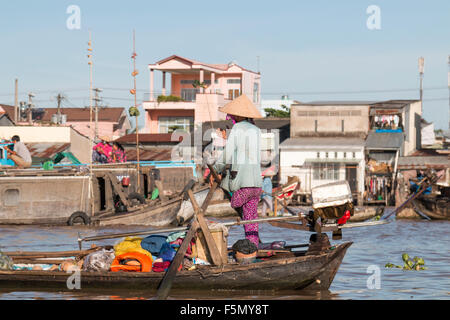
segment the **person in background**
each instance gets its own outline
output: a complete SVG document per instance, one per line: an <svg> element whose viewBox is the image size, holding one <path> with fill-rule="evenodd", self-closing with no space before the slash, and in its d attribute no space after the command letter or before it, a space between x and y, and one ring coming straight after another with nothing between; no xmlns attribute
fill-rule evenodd
<svg viewBox="0 0 450 320"><path fill-rule="evenodd" d="M264 176L262 190L263 191L261 196L262 200L262 209L261 216L267 216L267 209L269 209L271 213L273 210L273 198L272 194L273 188L272 184L271 175L267 174Z"/></svg>
<svg viewBox="0 0 450 320"><path fill-rule="evenodd" d="M92 161L96 163L108 163L110 158L112 154L112 147L110 144L110 140L108 137L104 136L100 137L101 141L93 147L92 157Z"/></svg>
<svg viewBox="0 0 450 320"><path fill-rule="evenodd" d="M117 142L113 142L112 146L111 157L109 158L111 163L122 163L127 161L126 158L126 156L124 148Z"/></svg>
<svg viewBox="0 0 450 320"><path fill-rule="evenodd" d="M10 150L10 149L6 147L6 149L8 153L8 158L9 158L14 161L15 164L19 169L32 167L31 166L32 160L31 155L28 149L23 142L20 141L20 137L18 135L14 135L11 139L14 144L14 150Z"/></svg>
<svg viewBox="0 0 450 320"><path fill-rule="evenodd" d="M258 214L257 209L261 194L262 180L260 162L261 153L260 142L261 133L259 128L253 124L253 118L262 118L261 114L247 96L243 94L218 110L227 114L234 124L226 142L225 149L214 164L214 169L219 173L225 172L225 176L222 178L221 187L232 194L231 201L231 207L237 210L242 216L242 220L252 220L258 218ZM245 237L257 246L260 243L258 223L244 224Z"/></svg>

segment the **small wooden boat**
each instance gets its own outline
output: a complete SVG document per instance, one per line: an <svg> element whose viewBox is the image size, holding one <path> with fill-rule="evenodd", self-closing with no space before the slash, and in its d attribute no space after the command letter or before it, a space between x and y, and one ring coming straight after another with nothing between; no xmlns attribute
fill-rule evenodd
<svg viewBox="0 0 450 320"><path fill-rule="evenodd" d="M377 216L382 216L383 214L384 208L382 207L355 207L354 215L348 220L351 222L360 222L368 220L373 218Z"/></svg>
<svg viewBox="0 0 450 320"><path fill-rule="evenodd" d="M8 168L0 172L0 224L13 225L69 225L80 224L102 226L121 224L133 225L138 224L154 226L166 226L176 221L176 216L180 208L182 199L178 190L163 190L172 185L174 181L183 187L191 178L191 168L162 168L156 169L152 166L142 167L138 171L133 164L93 165L91 177L88 167L68 167L52 170L34 169L12 169ZM152 191L157 188L160 192L157 200L150 200ZM205 190L199 187L194 193ZM163 191L168 191L173 195L168 195Z"/></svg>
<svg viewBox="0 0 450 320"><path fill-rule="evenodd" d="M427 216L432 219L445 220L450 220L450 198L446 197L440 197L433 195L423 195L413 200L413 206L416 211L418 210Z"/></svg>
<svg viewBox="0 0 450 320"><path fill-rule="evenodd" d="M284 253L279 253L262 261L248 264L231 263L220 266L197 265L194 270L183 270L178 272L172 286L173 289L201 291L208 290L308 290L320 291L329 289L348 248L352 243L348 242L317 252L309 251L292 251ZM164 272L90 272L80 271L80 285L83 290L99 288L110 288L115 290L146 289L152 291L156 291L164 276ZM12 270L0 270L0 288L19 287L23 290L49 289L68 290L67 285L69 277L73 275L62 271ZM76 256L76 251L70 254ZM52 255L57 257L57 252ZM35 256L40 255L37 251Z"/></svg>
<svg viewBox="0 0 450 320"><path fill-rule="evenodd" d="M105 215L95 216L91 219L91 224L95 226L127 225L141 225L157 227L167 226L173 224L177 224L177 218L184 202L183 197L179 196L166 201L162 201L158 200L153 202L146 203L127 210L127 212L119 213L109 213ZM195 189L193 194L203 194L206 189L207 192L207 187Z"/></svg>

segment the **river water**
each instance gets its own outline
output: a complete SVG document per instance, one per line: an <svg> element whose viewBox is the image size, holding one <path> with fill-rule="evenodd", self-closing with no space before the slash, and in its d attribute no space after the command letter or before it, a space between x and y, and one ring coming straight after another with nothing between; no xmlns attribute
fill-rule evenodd
<svg viewBox="0 0 450 320"><path fill-rule="evenodd" d="M450 299L450 221L402 220L393 220L390 224L349 229L343 229L343 239L332 243L352 241L353 245L349 248L340 268L328 292L314 293L292 292L214 292L201 295L189 291L172 293L168 299L256 299L260 300L271 299L293 300L300 299L316 300L323 299L364 299L402 300L419 299L423 300L434 299ZM95 235L101 233L110 233L149 229L144 227L120 227L96 229L81 226L74 227L0 226L0 251L43 251L74 250L78 249L78 231L84 236ZM153 299L154 292L124 290L119 292L106 289L93 291L62 288L58 291L47 292L43 291L25 291L21 289L0 289L0 300L11 300L16 299L25 300L40 299L49 300L72 299L95 300L128 299ZM283 239L288 245L308 242L311 233L287 229L277 228L263 222L260 226L260 236L264 243ZM388 269L384 267L387 262L403 265L401 254L407 252L411 257L418 256L423 258L428 269L419 271L409 271L398 269ZM244 238L243 226L232 226L229 231L228 246L236 241ZM96 245L115 244L119 239L97 241ZM228 221L231 219L213 219L217 221ZM84 249L90 246L90 243L84 243Z"/></svg>

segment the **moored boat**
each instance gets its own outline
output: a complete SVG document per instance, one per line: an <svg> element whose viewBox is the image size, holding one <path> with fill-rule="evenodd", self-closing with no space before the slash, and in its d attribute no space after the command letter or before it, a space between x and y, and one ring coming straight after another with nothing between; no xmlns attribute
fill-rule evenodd
<svg viewBox="0 0 450 320"><path fill-rule="evenodd" d="M217 266L198 265L194 270L183 270L178 272L172 286L173 290L182 289L205 291L204 290L309 290L321 291L329 288L348 249L352 243L348 242L314 253L307 251L292 251L288 253L278 254L259 262L247 264L240 264L236 263ZM80 286L83 290L99 288L109 288L115 290L146 289L150 291L156 291L164 276L164 272L90 272L80 271ZM0 288L19 287L23 290L50 289L67 290L68 278L73 274L61 271L13 270L0 270Z"/></svg>
<svg viewBox="0 0 450 320"><path fill-rule="evenodd" d="M446 197L440 197L433 195L424 195L413 200L413 205L414 209L419 211L427 216L432 219L443 220L450 220L450 198Z"/></svg>
<svg viewBox="0 0 450 320"><path fill-rule="evenodd" d="M59 168L54 170L32 169L21 170L8 168L0 172L0 224L8 224L21 225L25 224L40 225L70 225L79 224L92 225L137 224L155 226L165 226L174 222L182 202L179 190L172 189L173 185L184 186L192 177L192 168L188 167L171 168L167 167L156 169L152 166L144 166L139 169L139 174L134 164L124 164L120 165L95 165L91 168L84 166ZM156 197L152 194L154 190L158 191ZM166 183L161 182L161 176Z"/></svg>

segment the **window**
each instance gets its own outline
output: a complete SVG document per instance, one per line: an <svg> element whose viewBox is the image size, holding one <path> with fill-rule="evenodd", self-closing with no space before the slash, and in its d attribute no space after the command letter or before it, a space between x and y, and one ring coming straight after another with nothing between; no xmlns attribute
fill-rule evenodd
<svg viewBox="0 0 450 320"><path fill-rule="evenodd" d="M337 160L338 156L338 152L334 152L334 158L336 158Z"/></svg>
<svg viewBox="0 0 450 320"><path fill-rule="evenodd" d="M175 131L176 130L181 130L186 132L190 132L190 130L193 126L193 117L160 117L158 118L159 128L159 133L171 133Z"/></svg>
<svg viewBox="0 0 450 320"><path fill-rule="evenodd" d="M181 98L185 101L195 101L196 99L196 95L199 91L198 89L192 88L193 89L182 88L181 91Z"/></svg>
<svg viewBox="0 0 450 320"><path fill-rule="evenodd" d="M355 160L356 156L356 153L354 152L353 151L352 156Z"/></svg>
<svg viewBox="0 0 450 320"><path fill-rule="evenodd" d="M315 132L318 132L318 120L315 120Z"/></svg>
<svg viewBox="0 0 450 320"><path fill-rule="evenodd" d="M347 153L345 152L343 152L343 158L345 159L347 157Z"/></svg>
<svg viewBox="0 0 450 320"><path fill-rule="evenodd" d="M241 79L227 79L227 84L239 84L241 83Z"/></svg>
<svg viewBox="0 0 450 320"><path fill-rule="evenodd" d="M258 103L259 101L259 83L254 83L253 94L253 101L254 103Z"/></svg>
<svg viewBox="0 0 450 320"><path fill-rule="evenodd" d="M338 163L317 163L313 164L313 176L314 180L339 180L339 171L340 167Z"/></svg>
<svg viewBox="0 0 450 320"><path fill-rule="evenodd" d="M317 152L317 157L319 160L320 156L320 152Z"/></svg>
<svg viewBox="0 0 450 320"><path fill-rule="evenodd" d="M4 205L7 206L16 206L19 204L20 198L20 193L18 189L6 189L4 193Z"/></svg>
<svg viewBox="0 0 450 320"><path fill-rule="evenodd" d="M228 99L231 100L232 100L240 96L240 90L238 89L232 89L228 90Z"/></svg>
<svg viewBox="0 0 450 320"><path fill-rule="evenodd" d="M344 124L344 120L341 120L341 132L344 132L344 126L345 128Z"/></svg>

